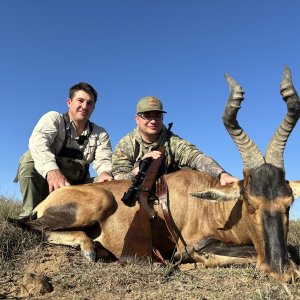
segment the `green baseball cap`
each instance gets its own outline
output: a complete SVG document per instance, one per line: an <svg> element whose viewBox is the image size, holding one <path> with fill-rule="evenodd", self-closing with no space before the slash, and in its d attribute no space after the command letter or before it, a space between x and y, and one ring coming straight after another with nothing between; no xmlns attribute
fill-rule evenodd
<svg viewBox="0 0 300 300"><path fill-rule="evenodd" d="M159 111L163 113L167 113L164 111L163 110L163 105L161 101L157 98L153 96L146 96L142 98L141 98L137 104L136 109L136 114L151 111Z"/></svg>

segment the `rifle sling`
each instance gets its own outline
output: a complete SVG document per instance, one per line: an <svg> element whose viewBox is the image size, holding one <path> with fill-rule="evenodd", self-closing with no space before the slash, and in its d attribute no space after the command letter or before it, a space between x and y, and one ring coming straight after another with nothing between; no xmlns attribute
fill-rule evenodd
<svg viewBox="0 0 300 300"><path fill-rule="evenodd" d="M163 215L166 225L167 228L176 246L177 250L180 254L180 258L176 265L180 265L182 258L182 253L179 247L178 243L179 239L182 239L181 235L177 233L172 217L171 218L168 202L168 188L167 184L164 179L164 176L161 176L157 184L156 189L156 193L162 208Z"/></svg>

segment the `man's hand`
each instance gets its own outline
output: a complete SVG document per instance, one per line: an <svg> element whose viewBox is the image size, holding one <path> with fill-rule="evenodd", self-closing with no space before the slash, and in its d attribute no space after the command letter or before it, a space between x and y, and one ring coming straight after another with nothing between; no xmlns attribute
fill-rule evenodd
<svg viewBox="0 0 300 300"><path fill-rule="evenodd" d="M158 159L163 155L162 152L158 151L154 150L156 151L152 151L147 153L143 156L141 160L148 159L146 158Z"/></svg>
<svg viewBox="0 0 300 300"><path fill-rule="evenodd" d="M65 186L69 186L70 184L66 178L59 169L54 169L56 170L52 170L47 173L47 180L49 187L49 193L50 193L59 188Z"/></svg>
<svg viewBox="0 0 300 300"><path fill-rule="evenodd" d="M222 173L219 180L220 180L221 185L227 185L232 183L240 181L239 180L239 179L230 175L227 173Z"/></svg>
<svg viewBox="0 0 300 300"><path fill-rule="evenodd" d="M158 151L154 150L156 151L152 151L145 154L141 159L142 160L148 159L150 158L154 159L158 159L163 155L162 152ZM138 174L139 170L139 166L135 167L131 172L131 175L134 176L136 176Z"/></svg>
<svg viewBox="0 0 300 300"><path fill-rule="evenodd" d="M113 179L113 177L108 173L104 171L97 177L97 181L95 182L101 182L112 181Z"/></svg>

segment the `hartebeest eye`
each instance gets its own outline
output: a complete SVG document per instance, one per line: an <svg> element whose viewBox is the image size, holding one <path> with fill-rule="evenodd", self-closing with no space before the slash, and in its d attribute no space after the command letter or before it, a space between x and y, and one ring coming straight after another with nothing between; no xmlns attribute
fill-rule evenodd
<svg viewBox="0 0 300 300"><path fill-rule="evenodd" d="M262 202L262 201L261 197L254 196L248 193L247 196L248 207L249 206L250 206L255 210L259 209L260 205Z"/></svg>
<svg viewBox="0 0 300 300"><path fill-rule="evenodd" d="M247 209L249 214L253 214L259 209L260 203L261 203L259 198L258 197L254 197L249 194L247 194Z"/></svg>

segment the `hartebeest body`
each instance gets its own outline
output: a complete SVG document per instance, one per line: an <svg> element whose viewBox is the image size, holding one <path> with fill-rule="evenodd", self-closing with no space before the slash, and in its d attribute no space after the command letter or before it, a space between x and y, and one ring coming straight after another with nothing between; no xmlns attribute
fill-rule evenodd
<svg viewBox="0 0 300 300"><path fill-rule="evenodd" d="M300 197L300 181L286 182L282 156L286 141L300 115L300 102L292 83L289 70L285 68L285 73L281 86L281 92L288 108L288 113L272 139L263 158L257 147L244 132L236 120L238 110L243 99L243 90L231 77L226 76L231 92L224 113L223 120L226 128L239 148L244 163L244 179L234 185L220 186L219 181L198 171L183 170L164 176L169 192L169 210L176 230L180 239L176 241L178 253L183 252L188 259L202 263L206 266L216 266L256 261L257 267L274 278L283 281L288 281L293 278L296 270L287 253L287 238L290 206L296 197ZM124 205L121 198L131 185L130 181L119 181L65 187L55 191L36 207L32 214L37 216L35 220L22 220L35 229L48 231L48 240L53 243L74 246L80 246L85 256L91 260L96 259L95 241L117 258L121 256L127 231L139 206L129 207ZM151 203L158 214L152 221L153 245L164 257L169 258L174 250L175 244L166 227L161 207L156 203ZM96 235L92 236L85 229L94 224L99 224L101 229Z"/></svg>

